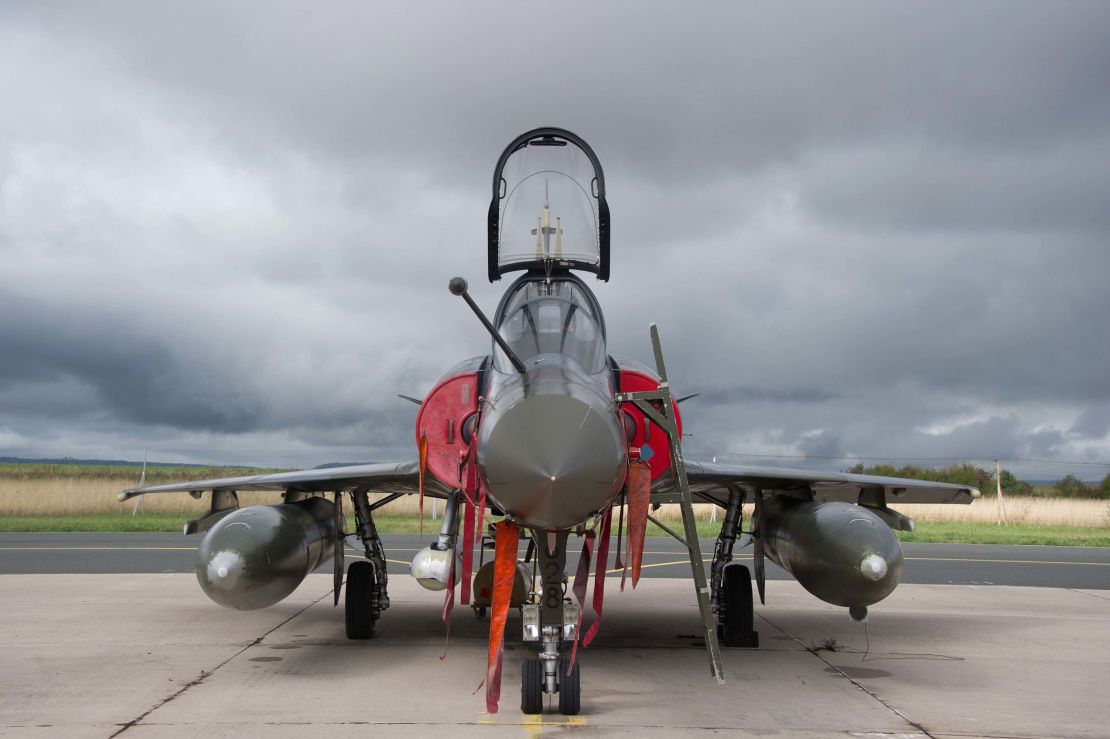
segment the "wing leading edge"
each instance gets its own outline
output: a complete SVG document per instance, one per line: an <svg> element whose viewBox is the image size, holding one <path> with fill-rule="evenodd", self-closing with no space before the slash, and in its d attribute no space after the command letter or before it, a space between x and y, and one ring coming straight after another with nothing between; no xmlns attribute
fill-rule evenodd
<svg viewBox="0 0 1110 739"><path fill-rule="evenodd" d="M154 493L187 492L193 493L233 490L328 492L343 491L360 487L372 492L398 492L417 493L419 488L419 466L416 460L397 463L381 463L319 469L314 469L250 476L232 477L175 483L126 490L119 495L119 500L124 501L136 496ZM426 494L441 495L449 492L429 475L426 481Z"/></svg>
<svg viewBox="0 0 1110 739"><path fill-rule="evenodd" d="M945 504L969 504L981 494L976 488L962 485L920 480L848 473L825 472L774 467L741 465L686 461L686 469L692 492L714 497L726 496L730 488L740 488L748 490L763 490L800 496L819 501L857 502L865 491L882 490L888 503ZM657 498L665 498L675 488L672 481L655 491Z"/></svg>

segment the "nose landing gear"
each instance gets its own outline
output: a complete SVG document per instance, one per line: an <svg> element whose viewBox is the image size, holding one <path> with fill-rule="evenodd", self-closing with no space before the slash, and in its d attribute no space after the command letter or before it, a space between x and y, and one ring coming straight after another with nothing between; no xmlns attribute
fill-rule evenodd
<svg viewBox="0 0 1110 739"><path fill-rule="evenodd" d="M521 711L526 714L540 714L544 708L544 694L559 694L559 711L565 715L576 715L581 711L580 666L577 659L572 669L568 653L578 635L579 619L579 607L565 597L566 585L565 565L568 533L535 534L541 580L539 591L532 593L522 609L523 637L526 644L534 643L537 651L523 662L521 677Z"/></svg>

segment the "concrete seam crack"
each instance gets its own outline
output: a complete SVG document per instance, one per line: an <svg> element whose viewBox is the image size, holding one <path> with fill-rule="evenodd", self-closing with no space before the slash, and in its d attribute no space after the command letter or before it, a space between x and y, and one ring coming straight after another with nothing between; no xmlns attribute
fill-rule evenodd
<svg viewBox="0 0 1110 739"><path fill-rule="evenodd" d="M327 593L305 605L305 606L234 653L210 670L202 670L200 675L157 703L135 718L121 725L119 729L109 737L113 739L139 723L153 712L173 701L192 688L202 683L214 673L251 648L258 645L268 636L296 618L331 594L330 589Z"/></svg>
<svg viewBox="0 0 1110 739"><path fill-rule="evenodd" d="M842 677L850 682L867 695L915 729L930 739L936 739L936 737L918 723L912 720L903 713L860 682L847 674L838 667L830 662L816 650L809 647L800 640L779 626L762 614L758 614L759 618L796 643L805 650L817 658Z"/></svg>
<svg viewBox="0 0 1110 739"><path fill-rule="evenodd" d="M1088 596L1093 597L1104 600L1110 600L1110 597L1108 597L1072 588L1065 588L1065 590L1079 594Z"/></svg>

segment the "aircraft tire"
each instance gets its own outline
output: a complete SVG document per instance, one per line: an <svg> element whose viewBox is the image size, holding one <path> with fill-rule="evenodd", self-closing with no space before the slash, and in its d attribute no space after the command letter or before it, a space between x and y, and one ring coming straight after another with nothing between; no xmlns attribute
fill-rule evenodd
<svg viewBox="0 0 1110 739"><path fill-rule="evenodd" d="M375 635L375 626L371 603L375 586L373 564L368 561L355 561L350 564L347 570L347 578L345 594L345 612L346 634L349 639L369 639Z"/></svg>
<svg viewBox="0 0 1110 739"><path fill-rule="evenodd" d="M751 575L747 566L737 563L730 563L724 568L723 579L725 602L725 619L719 635L724 645L728 647L758 647L758 635L754 629L754 607Z"/></svg>
<svg viewBox="0 0 1110 739"><path fill-rule="evenodd" d="M521 697L521 711L525 714L540 714L543 710L543 692L544 674L542 662L537 658L526 658L523 663L522 668Z"/></svg>
<svg viewBox="0 0 1110 739"><path fill-rule="evenodd" d="M560 680L559 705L560 713L564 715L578 715L581 709L580 702L580 662L576 660L572 670L568 676L567 669L569 662L569 658L563 658L560 662Z"/></svg>

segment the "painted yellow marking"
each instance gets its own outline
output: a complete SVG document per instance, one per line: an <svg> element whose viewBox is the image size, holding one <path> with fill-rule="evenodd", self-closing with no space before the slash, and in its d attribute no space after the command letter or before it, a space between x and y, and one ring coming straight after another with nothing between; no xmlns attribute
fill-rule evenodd
<svg viewBox="0 0 1110 739"><path fill-rule="evenodd" d="M405 566L410 566L411 562L406 561L402 561L391 559L386 559L386 563L392 563Z"/></svg>
<svg viewBox="0 0 1110 739"><path fill-rule="evenodd" d="M687 565L691 564L688 558L683 560L660 563L647 564L641 565L641 569L643 569L679 565ZM605 574L612 574L621 573L625 570L622 568L607 570Z"/></svg>
<svg viewBox="0 0 1110 739"><path fill-rule="evenodd" d="M548 726L584 726L588 725L586 718L581 716L569 716L557 718L552 717L547 718L542 715L521 715L520 719L497 720L483 710L477 723L484 725L521 726L525 728L527 736L539 736L538 730Z"/></svg>

